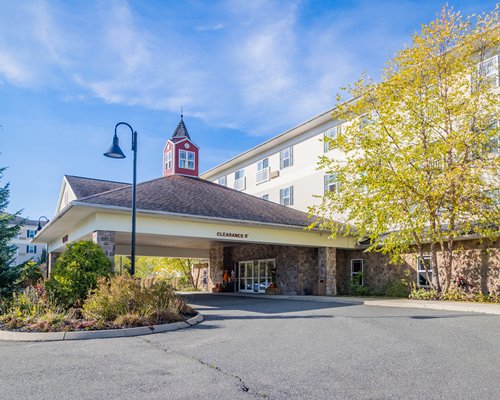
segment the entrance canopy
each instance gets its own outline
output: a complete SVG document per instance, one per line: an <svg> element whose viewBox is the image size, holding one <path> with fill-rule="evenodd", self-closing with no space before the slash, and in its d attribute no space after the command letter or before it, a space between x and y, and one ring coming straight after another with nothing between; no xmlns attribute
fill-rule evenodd
<svg viewBox="0 0 500 400"><path fill-rule="evenodd" d="M239 243L250 243L313 247L355 248L354 238L346 237L328 240L328 234L317 229L305 230L312 222L306 213L243 193L199 178L176 175L172 175L137 184L137 202L136 255L149 256L207 258L210 249L216 245L233 246ZM50 254L63 252L66 244L77 240L91 240L94 232L99 231L114 232L115 254L130 255L131 207L132 188L130 184L65 175L55 217L37 234L33 242L47 243Z"/></svg>

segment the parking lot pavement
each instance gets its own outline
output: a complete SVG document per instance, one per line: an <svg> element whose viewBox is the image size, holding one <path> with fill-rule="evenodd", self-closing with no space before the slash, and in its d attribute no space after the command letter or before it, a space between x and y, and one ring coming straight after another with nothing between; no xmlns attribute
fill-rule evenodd
<svg viewBox="0 0 500 400"><path fill-rule="evenodd" d="M206 321L192 328L143 337L48 343L0 343L0 398L11 399L240 399L480 399L497 399L500 392L500 317L492 315L416 309L386 308L361 305L216 296L198 294L187 296L191 304L205 315Z"/></svg>

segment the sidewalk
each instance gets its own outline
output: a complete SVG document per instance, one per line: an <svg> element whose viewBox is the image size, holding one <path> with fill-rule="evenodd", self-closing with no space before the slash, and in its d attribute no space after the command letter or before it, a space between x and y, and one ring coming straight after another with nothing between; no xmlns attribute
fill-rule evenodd
<svg viewBox="0 0 500 400"><path fill-rule="evenodd" d="M339 303L345 304L360 305L390 307L430 309L435 310L483 313L488 314L500 315L500 304L491 304L468 302L436 301L413 300L397 298L396 299L384 298L345 297L341 296L336 297L330 296L299 296L273 295L238 293L217 293L214 295L260 298L283 300L308 301L316 302Z"/></svg>

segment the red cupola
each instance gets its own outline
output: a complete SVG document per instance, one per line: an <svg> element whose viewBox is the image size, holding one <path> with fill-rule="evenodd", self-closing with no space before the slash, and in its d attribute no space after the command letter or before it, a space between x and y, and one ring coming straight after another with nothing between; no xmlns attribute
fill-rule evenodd
<svg viewBox="0 0 500 400"><path fill-rule="evenodd" d="M191 140L183 120L183 115L181 115L181 119L171 138L166 143L163 153L163 176L168 176L176 174L198 177L199 165L199 149Z"/></svg>

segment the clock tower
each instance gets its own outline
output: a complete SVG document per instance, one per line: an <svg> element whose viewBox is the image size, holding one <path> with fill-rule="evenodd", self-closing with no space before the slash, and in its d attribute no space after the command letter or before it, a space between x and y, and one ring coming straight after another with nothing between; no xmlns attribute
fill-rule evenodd
<svg viewBox="0 0 500 400"><path fill-rule="evenodd" d="M199 175L199 149L191 140L188 132L183 120L183 114L171 138L166 143L163 153L163 176L178 175L184 175L198 177Z"/></svg>

